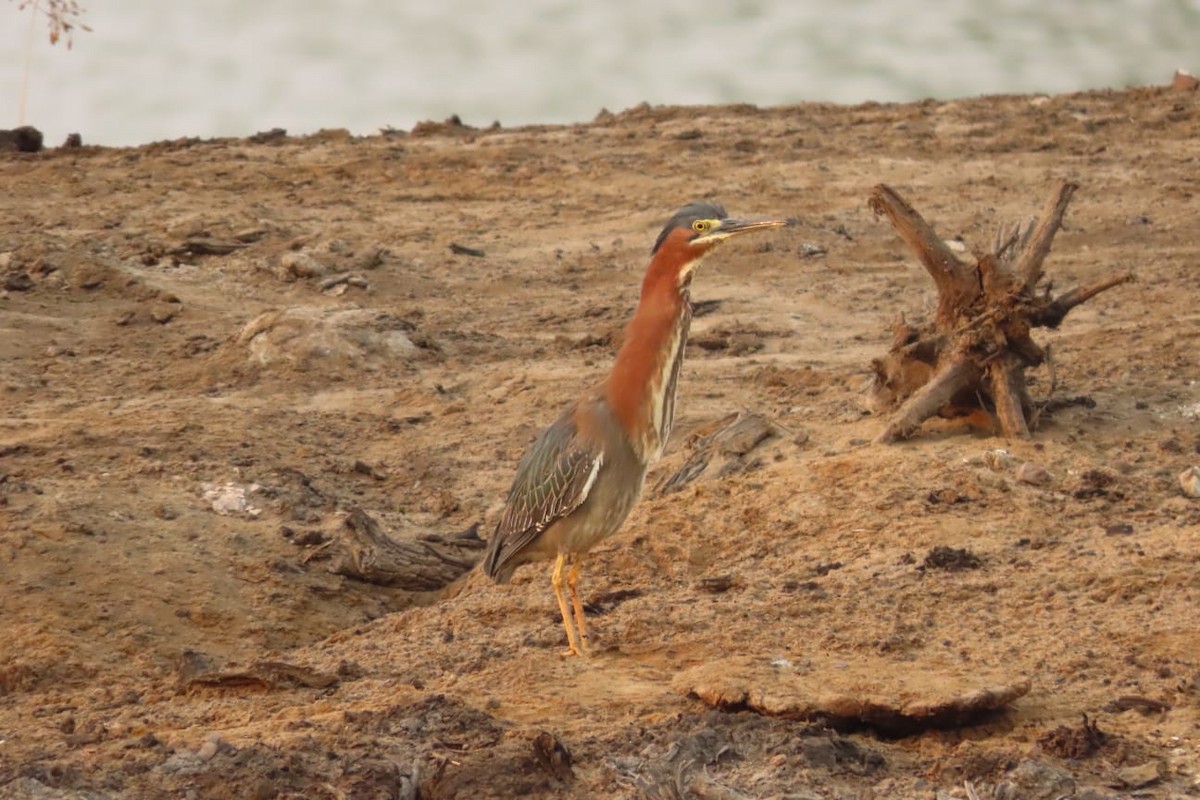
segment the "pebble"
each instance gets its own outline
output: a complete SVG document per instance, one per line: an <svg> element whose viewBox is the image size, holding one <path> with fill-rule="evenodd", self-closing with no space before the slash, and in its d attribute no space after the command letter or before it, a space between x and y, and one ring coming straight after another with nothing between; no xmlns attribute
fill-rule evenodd
<svg viewBox="0 0 1200 800"><path fill-rule="evenodd" d="M182 304L174 303L161 302L153 305L150 310L150 317L157 323L164 324L175 318L179 313L182 308Z"/></svg>
<svg viewBox="0 0 1200 800"><path fill-rule="evenodd" d="M1042 466L1033 462L1024 462L1017 468L1016 475L1016 479L1020 482L1035 486L1044 486L1049 484L1052 480L1051 474Z"/></svg>
<svg viewBox="0 0 1200 800"><path fill-rule="evenodd" d="M1138 766L1126 767L1117 771L1116 778L1122 786L1128 789L1138 789L1158 782L1163 776L1163 765L1157 761L1150 761Z"/></svg>
<svg viewBox="0 0 1200 800"><path fill-rule="evenodd" d="M282 280L291 281L301 278L307 278L320 276L330 272L329 268L308 253L302 252L287 252L280 257L276 274Z"/></svg>
<svg viewBox="0 0 1200 800"><path fill-rule="evenodd" d="M196 753L197 757L204 761L212 759L218 752L223 742L219 734L214 733L209 735L205 741L200 747Z"/></svg>
<svg viewBox="0 0 1200 800"><path fill-rule="evenodd" d="M240 485L232 483L221 485L210 483L203 483L200 488L203 497L211 506L212 510L221 515L244 514L255 518L261 514L261 510L254 505L248 496L258 492L261 488L258 484Z"/></svg>
<svg viewBox="0 0 1200 800"><path fill-rule="evenodd" d="M1191 466L1183 471L1179 476L1179 481L1182 492L1186 497L1193 498L1200 498L1200 467L1196 466Z"/></svg>
<svg viewBox="0 0 1200 800"><path fill-rule="evenodd" d="M12 273L5 276L3 282L3 288L7 291L20 292L29 291L34 287L34 283L30 275L24 272Z"/></svg>
<svg viewBox="0 0 1200 800"><path fill-rule="evenodd" d="M1015 462L1014 457L1004 449L995 449L984 452L983 461L991 470L999 472L1010 470Z"/></svg>

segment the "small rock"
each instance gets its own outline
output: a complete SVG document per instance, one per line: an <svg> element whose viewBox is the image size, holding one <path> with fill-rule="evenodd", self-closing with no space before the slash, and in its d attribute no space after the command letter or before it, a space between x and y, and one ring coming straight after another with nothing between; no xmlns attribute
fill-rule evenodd
<svg viewBox="0 0 1200 800"><path fill-rule="evenodd" d="M734 579L732 575L728 574L706 577L697 582L697 588L702 591L712 594L719 594L727 591L734 586Z"/></svg>
<svg viewBox="0 0 1200 800"><path fill-rule="evenodd" d="M827 248L819 244L807 243L802 243L798 250L800 258L811 258L827 254Z"/></svg>
<svg viewBox="0 0 1200 800"><path fill-rule="evenodd" d="M1075 781L1068 772L1046 763L1026 758L1007 776L1018 788L1020 793L1015 796L1030 800L1053 800L1060 797L1073 795L1076 788Z"/></svg>
<svg viewBox="0 0 1200 800"><path fill-rule="evenodd" d="M1052 482L1052 475L1042 466L1033 462L1024 462L1017 468L1016 475L1016 479L1020 482L1030 485L1037 486L1045 486Z"/></svg>
<svg viewBox="0 0 1200 800"><path fill-rule="evenodd" d="M167 303L163 302L154 304L150 310L150 316L156 323L165 324L173 319L181 312L182 305L178 303Z"/></svg>
<svg viewBox="0 0 1200 800"><path fill-rule="evenodd" d="M255 518L261 514L261 510L251 503L247 495L259 491L260 487L256 484L240 485L229 483L220 486L210 483L206 483L201 486L202 496L210 504L213 511L221 515L239 514L243 513Z"/></svg>
<svg viewBox="0 0 1200 800"><path fill-rule="evenodd" d="M1126 767L1117 771L1115 777L1118 785L1123 788L1130 789L1136 789L1151 785L1161 780L1164 773L1164 765L1158 761L1150 761L1138 766Z"/></svg>
<svg viewBox="0 0 1200 800"><path fill-rule="evenodd" d="M1200 84L1200 79L1183 69L1178 69L1175 73L1171 85L1172 89L1184 91L1195 91Z"/></svg>
<svg viewBox="0 0 1200 800"><path fill-rule="evenodd" d="M1191 466L1183 471L1179 476L1179 481L1182 492L1186 497L1193 498L1200 498L1200 467L1196 466Z"/></svg>
<svg viewBox="0 0 1200 800"><path fill-rule="evenodd" d="M381 245L374 245L361 255L353 260L350 265L353 270L373 270L381 266L384 262L386 258L390 256L388 249Z"/></svg>
<svg viewBox="0 0 1200 800"><path fill-rule="evenodd" d="M203 761L211 760L219 751L223 742L219 734L214 733L209 735L205 741L200 747L196 753L197 757Z"/></svg>
<svg viewBox="0 0 1200 800"><path fill-rule="evenodd" d="M25 272L9 273L4 277L3 288L8 291L20 292L29 291L34 287L34 283L30 275Z"/></svg>
<svg viewBox="0 0 1200 800"><path fill-rule="evenodd" d="M956 548L940 545L932 548L924 559L923 566L928 569L941 569L949 571L955 571L977 569L983 565L980 558L969 550L962 548Z"/></svg>
<svg viewBox="0 0 1200 800"><path fill-rule="evenodd" d="M984 464L994 471L998 472L1010 470L1013 466L1015 462L1014 457L1004 449L995 449L984 452L983 459Z"/></svg>
<svg viewBox="0 0 1200 800"><path fill-rule="evenodd" d="M329 273L329 268L311 255L304 252L289 252L281 255L275 274L282 280L291 282L297 279L316 277Z"/></svg>
<svg viewBox="0 0 1200 800"><path fill-rule="evenodd" d="M352 466L352 471L358 474L364 475L377 480L386 480L387 474L383 472L362 460L356 460Z"/></svg>

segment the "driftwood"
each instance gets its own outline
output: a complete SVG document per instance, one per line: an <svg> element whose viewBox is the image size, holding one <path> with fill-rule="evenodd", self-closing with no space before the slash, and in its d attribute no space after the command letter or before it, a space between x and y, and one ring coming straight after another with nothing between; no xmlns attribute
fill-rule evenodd
<svg viewBox="0 0 1200 800"><path fill-rule="evenodd" d="M686 462L672 473L663 477L655 484L653 492L658 496L678 492L707 472L723 477L750 470L759 465L748 456L751 452L783 429L777 424L756 413L739 411L731 413L692 438L689 444L691 452ZM714 463L720 466L709 469Z"/></svg>
<svg viewBox="0 0 1200 800"><path fill-rule="evenodd" d="M1027 438L1040 413L1028 391L1025 370L1049 362L1049 353L1032 340L1033 327L1057 327L1072 309L1103 291L1133 279L1129 273L1111 275L1052 297L1049 285L1037 290L1044 275L1044 262L1077 184L1060 182L1036 220L998 229L991 251L978 256L975 264L963 263L929 225L897 192L885 185L875 187L868 203L877 216L886 216L937 285L938 305L933 319L911 324L902 318L893 327L893 343L887 355L873 362L874 382L872 393L875 407L893 414L877 441L888 442L912 436L925 420L936 415L959 416L982 411L992 415L1006 438Z"/></svg>
<svg viewBox="0 0 1200 800"><path fill-rule="evenodd" d="M305 562L318 557L331 558L330 572L365 582L413 591L431 591L443 588L473 568L486 544L477 535L477 524L462 532L445 536L430 533L415 539L396 539L389 536L377 521L360 509L354 509L346 519L336 538L306 556Z"/></svg>

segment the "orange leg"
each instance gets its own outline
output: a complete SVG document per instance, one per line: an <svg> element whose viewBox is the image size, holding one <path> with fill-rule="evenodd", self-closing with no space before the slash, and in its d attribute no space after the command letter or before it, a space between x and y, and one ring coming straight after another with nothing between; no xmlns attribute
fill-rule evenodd
<svg viewBox="0 0 1200 800"><path fill-rule="evenodd" d="M569 650L565 655L582 655L583 651L580 646L578 636L571 619L571 611L563 591L563 569L566 559L565 554L560 553L557 558L551 580L566 632Z"/></svg>
<svg viewBox="0 0 1200 800"><path fill-rule="evenodd" d="M575 616L575 620L581 647L585 655L588 648L589 640L584 612L578 592L578 582L580 575L581 564L584 557L582 553L574 557L571 567L567 575L567 583Z"/></svg>

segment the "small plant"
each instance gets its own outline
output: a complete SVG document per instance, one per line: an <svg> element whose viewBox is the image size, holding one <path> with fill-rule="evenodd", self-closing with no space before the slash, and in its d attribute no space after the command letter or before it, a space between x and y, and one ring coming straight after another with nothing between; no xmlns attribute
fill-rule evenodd
<svg viewBox="0 0 1200 800"><path fill-rule="evenodd" d="M18 124L24 126L29 74L31 63L35 24L40 15L44 15L48 22L50 44L55 45L61 39L65 39L68 50L73 47L73 33L75 29L90 31L88 26L78 21L84 10L75 0L18 0L18 10L30 9L30 25L25 46L25 54L19 107Z"/></svg>

